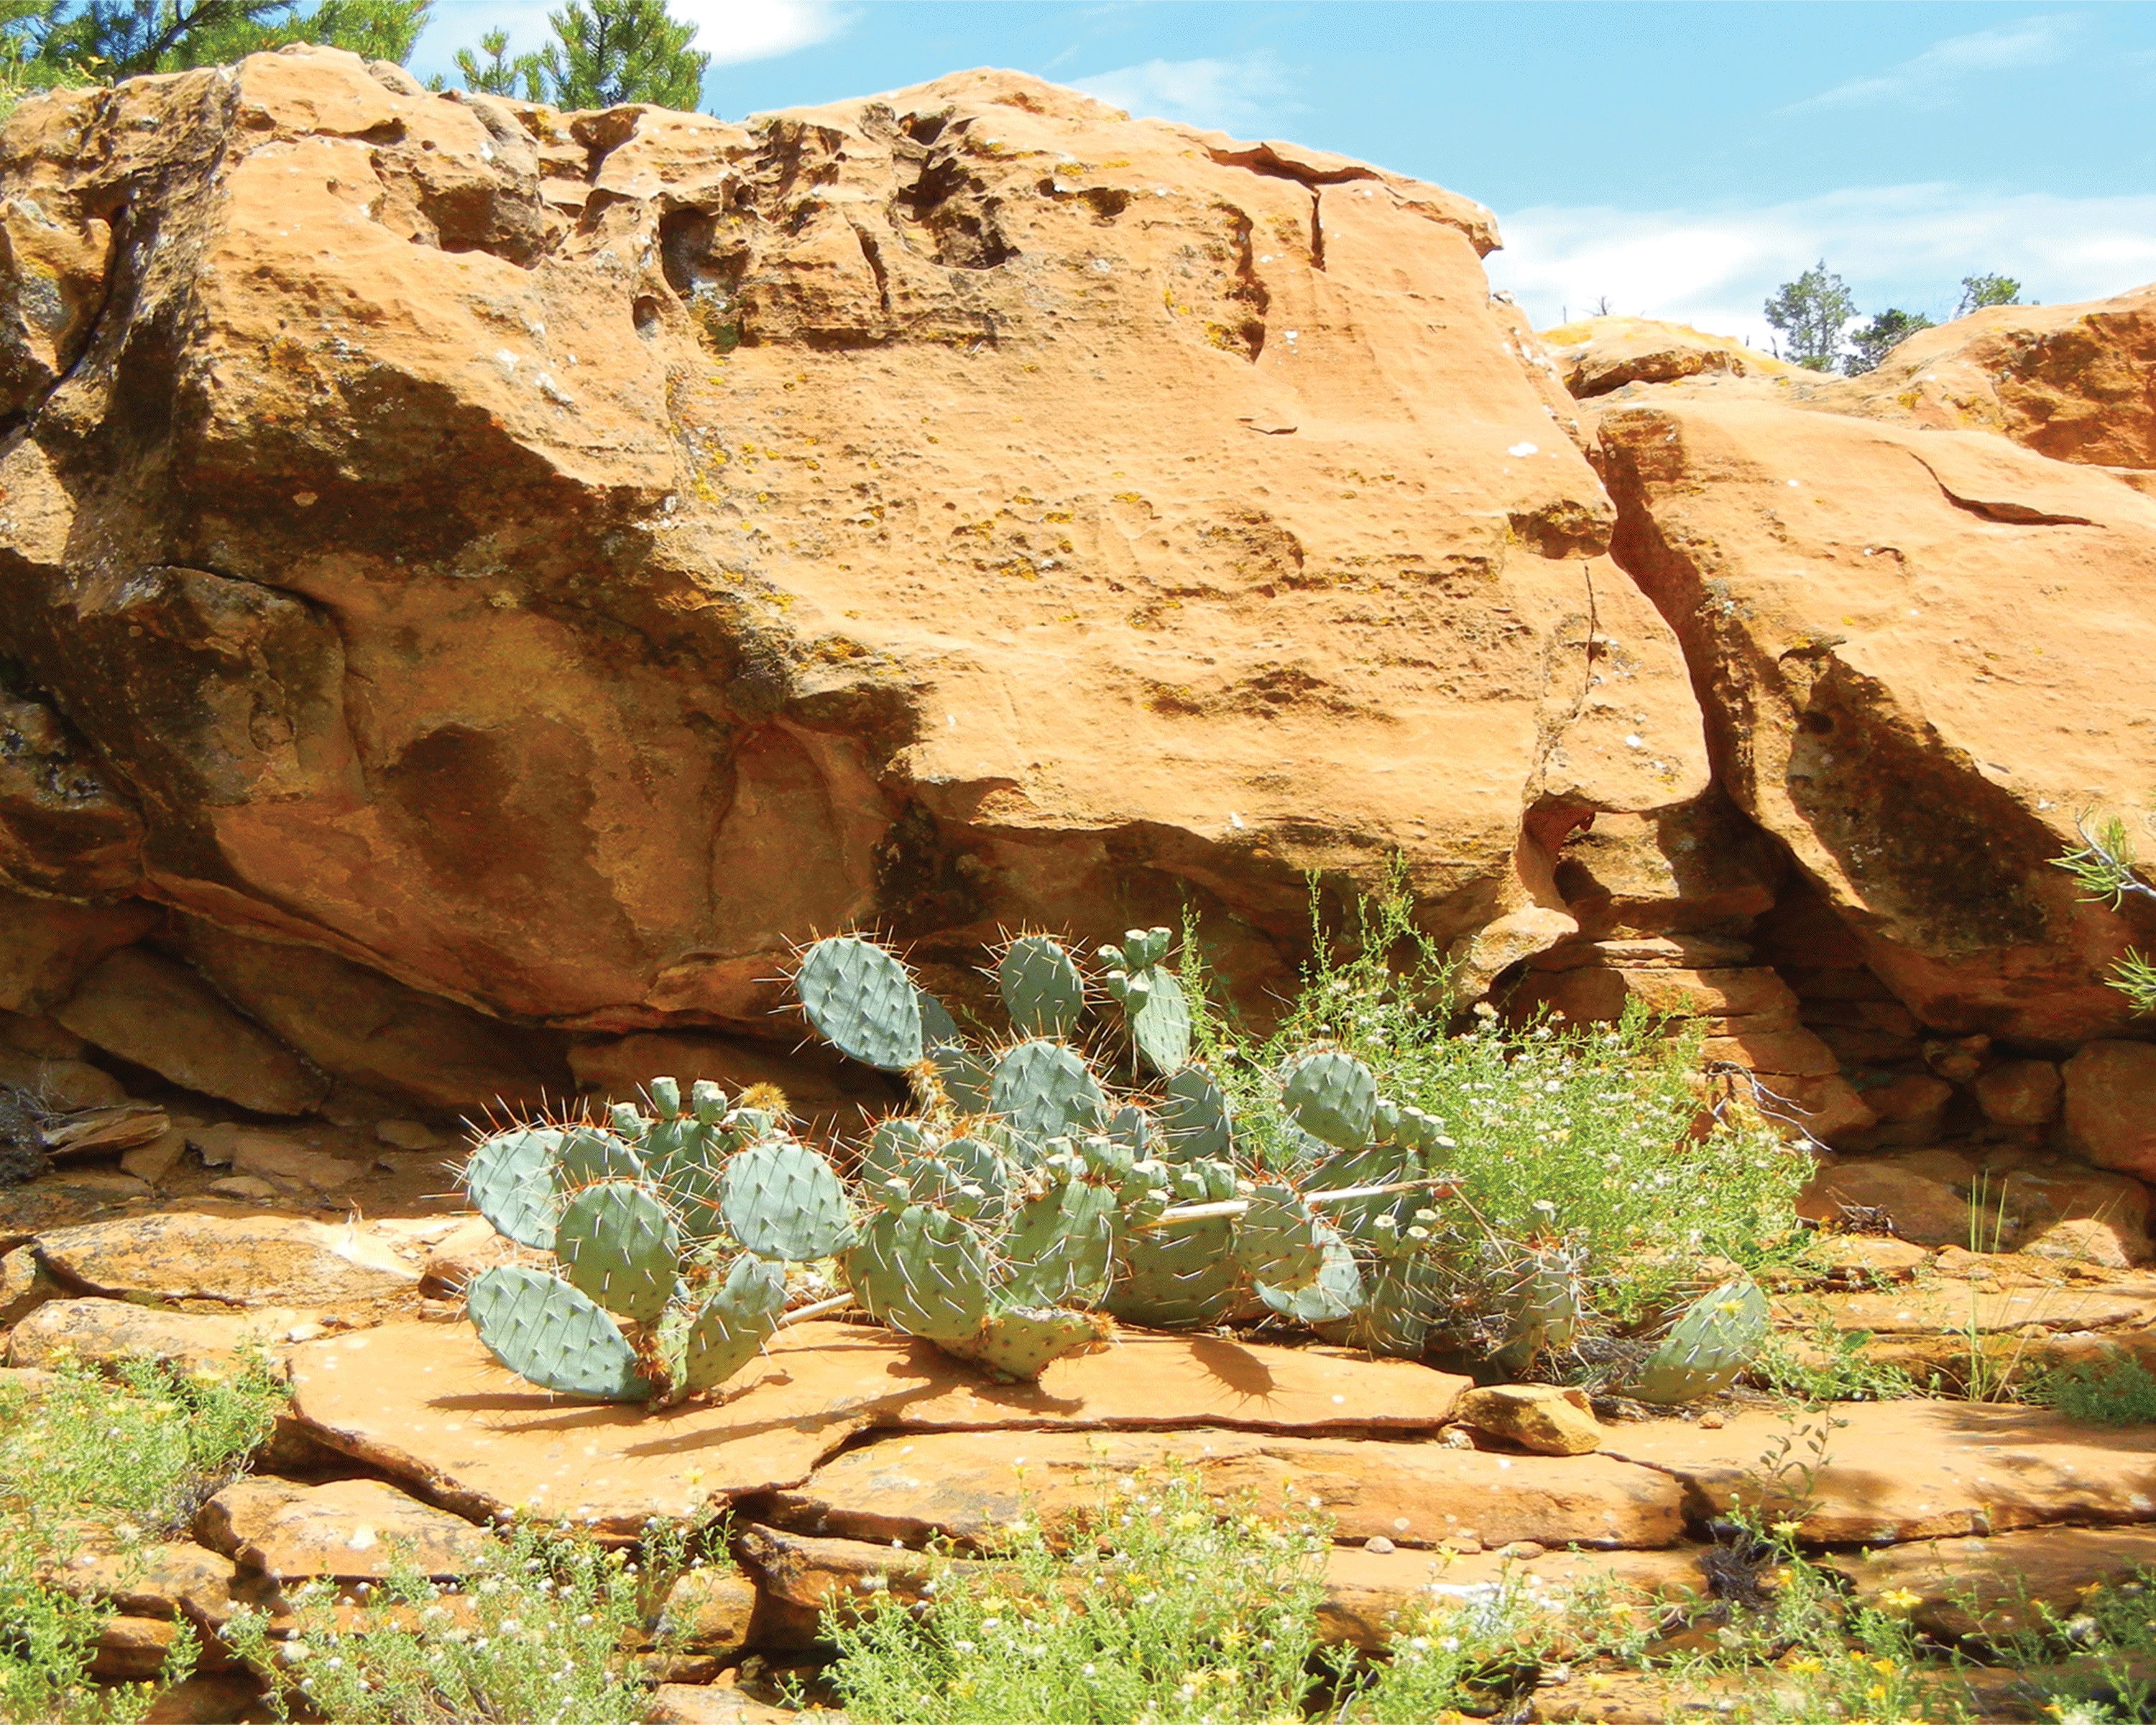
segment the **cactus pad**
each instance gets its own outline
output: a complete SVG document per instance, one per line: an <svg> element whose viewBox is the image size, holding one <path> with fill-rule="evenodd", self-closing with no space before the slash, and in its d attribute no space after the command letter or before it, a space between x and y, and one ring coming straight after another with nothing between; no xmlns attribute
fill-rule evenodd
<svg viewBox="0 0 2156 1725"><path fill-rule="evenodd" d="M916 1001L921 1017L924 1047L962 1045L964 1039L955 1019L941 1001L916 985Z"/></svg>
<svg viewBox="0 0 2156 1725"><path fill-rule="evenodd" d="M1002 1294L1011 1305L1031 1307L1055 1307L1069 1300L1096 1297L1108 1277L1116 1197L1108 1188L1074 1181L1055 1186L1014 1206L999 1246L1006 1262Z"/></svg>
<svg viewBox="0 0 2156 1725"><path fill-rule="evenodd" d="M992 1111L1006 1117L1019 1133L1043 1140L1091 1128L1104 1109L1104 1095L1083 1058L1073 1050L1052 1041L1030 1040L1016 1045L1000 1056L993 1072L990 1097Z"/></svg>
<svg viewBox="0 0 2156 1725"><path fill-rule="evenodd" d="M1255 1293L1266 1307L1279 1314L1312 1325L1349 1320L1364 1301L1363 1278L1352 1253L1340 1236L1321 1222L1317 1229L1322 1255L1322 1266L1312 1281L1297 1289L1276 1288L1260 1283L1255 1285Z"/></svg>
<svg viewBox="0 0 2156 1725"><path fill-rule="evenodd" d="M913 1205L875 1215L862 1227L840 1262L848 1285L869 1315L896 1329L947 1347L965 1342L978 1332L988 1312L988 1260L979 1240L963 1222L927 1206Z"/></svg>
<svg viewBox="0 0 2156 1725"><path fill-rule="evenodd" d="M1227 1103L1222 1092L1204 1065L1187 1065L1168 1077L1157 1114L1167 1137L1163 1154L1170 1162L1181 1163L1227 1158L1230 1151L1232 1137Z"/></svg>
<svg viewBox="0 0 2156 1725"><path fill-rule="evenodd" d="M1116 1317L1136 1323L1167 1327L1209 1324L1245 1315L1251 1307L1245 1283L1229 1251L1233 1224L1229 1218L1219 1217L1171 1224L1125 1236L1119 1244L1115 1281L1105 1305Z"/></svg>
<svg viewBox="0 0 2156 1725"><path fill-rule="evenodd" d="M499 1233L521 1245L552 1250L562 1203L557 1176L558 1158L564 1134L548 1127L515 1128L487 1137L470 1156L463 1175L475 1204Z"/></svg>
<svg viewBox="0 0 2156 1725"><path fill-rule="evenodd" d="M1356 1058L1335 1050L1320 1050L1302 1055L1291 1062L1283 1075L1283 1102L1288 1114L1303 1130L1329 1144L1345 1149L1359 1149L1368 1142L1377 1101L1376 1079L1369 1068Z"/></svg>
<svg viewBox="0 0 2156 1725"><path fill-rule="evenodd" d="M699 1242L716 1237L724 1226L719 1207L719 1160L713 1128L693 1118L661 1122L654 1127L640 1147L647 1179L657 1183L685 1240Z"/></svg>
<svg viewBox="0 0 2156 1725"><path fill-rule="evenodd" d="M729 1229L746 1248L762 1257L802 1262L831 1255L844 1248L851 1234L851 1219L844 1188L829 1163L817 1152L788 1140L772 1138L731 1157L721 1175L721 1207Z"/></svg>
<svg viewBox="0 0 2156 1725"><path fill-rule="evenodd" d="M1237 1264L1254 1281L1289 1292L1316 1282L1324 1262L1317 1217L1291 1188L1281 1184L1258 1185L1249 1199L1250 1208L1237 1222L1233 1236L1233 1252Z"/></svg>
<svg viewBox="0 0 2156 1725"><path fill-rule="evenodd" d="M721 1284L700 1308L685 1332L682 1366L682 1388L690 1393L708 1389L732 1377L757 1356L764 1341L773 1333L787 1299L784 1274L777 1265L746 1252L735 1259Z"/></svg>
<svg viewBox="0 0 2156 1725"><path fill-rule="evenodd" d="M920 1062L925 1050L919 993L905 966L893 955L870 942L848 935L817 941L803 957L794 979L802 1004L814 1027L845 1055L886 1071L902 1072Z"/></svg>
<svg viewBox="0 0 2156 1725"><path fill-rule="evenodd" d="M1382 1358L1419 1358L1438 1334L1445 1311L1443 1274L1426 1257L1401 1256L1363 1266L1363 1302L1344 1327L1339 1340Z"/></svg>
<svg viewBox="0 0 2156 1725"><path fill-rule="evenodd" d="M1002 1377L1017 1380L1034 1380L1053 1361L1101 1340L1101 1329L1094 1320L1075 1312L1018 1307L996 1312L976 1337L952 1350L962 1358L973 1360Z"/></svg>
<svg viewBox="0 0 2156 1725"><path fill-rule="evenodd" d="M1577 1267L1571 1255L1555 1248L1528 1250L1521 1261L1509 1296L1514 1312L1507 1343L1493 1356L1498 1364L1513 1370L1523 1370L1544 1352L1567 1350L1574 1345L1584 1300Z"/></svg>
<svg viewBox="0 0 2156 1725"><path fill-rule="evenodd" d="M649 1322L660 1316L674 1288L680 1243L672 1217L655 1194L640 1184L626 1180L603 1182L583 1189L565 1206L556 1235L555 1249L571 1285L610 1312L639 1322Z"/></svg>
<svg viewBox="0 0 2156 1725"><path fill-rule="evenodd" d="M573 1193L591 1184L613 1180L639 1180L644 1175L642 1159L627 1142L613 1132L594 1127L577 1127L567 1133L558 1158L559 1181L565 1193Z"/></svg>
<svg viewBox="0 0 2156 1725"><path fill-rule="evenodd" d="M933 1066L937 1084L950 1106L961 1114L977 1114L989 1111L992 1075L985 1062L970 1048L960 1044L937 1044L928 1050L928 1058Z"/></svg>
<svg viewBox="0 0 2156 1725"><path fill-rule="evenodd" d="M1125 999L1129 1029L1138 1053L1155 1072L1164 1075L1176 1071L1186 1063L1189 1055L1192 1019L1188 999L1178 977L1164 967L1155 966L1143 974L1148 985L1141 1000Z"/></svg>
<svg viewBox="0 0 2156 1725"><path fill-rule="evenodd" d="M1075 1031L1083 1014L1085 999L1084 982L1074 962L1060 943L1045 935L1028 935L1013 941L999 963L997 974L999 990L1014 1032L1023 1037L1066 1038Z"/></svg>
<svg viewBox="0 0 2156 1725"><path fill-rule="evenodd" d="M1639 1400L1666 1406L1690 1402L1727 1388L1739 1376L1767 1339L1771 1312L1765 1296L1754 1282L1732 1281L1710 1291L1686 1311L1625 1393Z"/></svg>
<svg viewBox="0 0 2156 1725"><path fill-rule="evenodd" d="M536 1269L504 1266L487 1269L472 1281L467 1291L468 1310L484 1347L506 1368L542 1388L567 1394L605 1401L639 1400L649 1396L655 1387L639 1373L635 1353L605 1309L568 1284Z"/></svg>

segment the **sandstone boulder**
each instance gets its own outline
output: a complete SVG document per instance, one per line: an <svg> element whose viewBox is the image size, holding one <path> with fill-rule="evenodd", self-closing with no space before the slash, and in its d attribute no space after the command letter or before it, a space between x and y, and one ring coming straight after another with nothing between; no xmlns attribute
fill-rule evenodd
<svg viewBox="0 0 2156 1725"><path fill-rule="evenodd" d="M2058 1065L2050 1060L2011 1060L1994 1067L1975 1080L1974 1089L1986 1118L1994 1123L2011 1127L2038 1127L2046 1125L2058 1114L2063 1085Z"/></svg>
<svg viewBox="0 0 2156 1725"><path fill-rule="evenodd" d="M2017 1250L2072 1260L2086 1247L2094 1247L2099 1260L2131 1266L2146 1261L2149 1255L2150 1192L2142 1182L2123 1174L2099 1172L2069 1163L2010 1170L1999 1183L1999 1200L2014 1227L2013 1243Z"/></svg>
<svg viewBox="0 0 2156 1725"><path fill-rule="evenodd" d="M2156 469L2156 285L2090 303L1989 307L1915 336L1897 347L1878 369L1843 384L1829 400L1837 410L1907 418L1925 426L1994 431L2056 460L2129 470Z"/></svg>
<svg viewBox="0 0 2156 1725"><path fill-rule="evenodd" d="M25 896L0 888L0 1007L16 1014L40 1014L67 999L82 977L110 952L130 944L157 924L161 916L154 907L136 901L102 907Z"/></svg>
<svg viewBox="0 0 2156 1725"><path fill-rule="evenodd" d="M1942 1030L2074 1042L2125 1023L2131 1009L2103 975L2131 937L2149 943L2156 920L2083 902L2054 859L2078 845L2078 811L2142 807L2156 788L2156 742L2138 722L2143 668L2156 649L2156 617L2138 597L2156 575L2156 504L2102 475L2039 457L1987 434L1922 431L1763 403L1701 400L1611 408L1599 416L1605 471L1621 512L1614 552L1679 632L1706 706L1711 752L1723 788L1789 851L1803 876L1856 937L1864 960L1922 1023Z"/></svg>
<svg viewBox="0 0 2156 1725"><path fill-rule="evenodd" d="M483 1559L489 1536L467 1521L418 1502L380 1480L354 1479L310 1486L267 1476L238 1481L211 1497L197 1513L192 1530L201 1543L279 1582L326 1576L340 1579L380 1579L400 1558L438 1580L463 1574Z"/></svg>
<svg viewBox="0 0 2156 1725"><path fill-rule="evenodd" d="M2068 1142L2091 1163L2128 1173L2156 1178L2156 1045L2119 1040L2098 1040L2087 1044L2064 1065L2064 1131Z"/></svg>
<svg viewBox="0 0 2156 1725"><path fill-rule="evenodd" d="M1798 1200L1799 1214L1825 1224L1845 1226L1859 1219L1869 1223L1871 1212L1881 1214L1899 1239L1921 1245L1969 1245L1973 1215L1968 1199L1948 1183L1892 1160L1839 1161L1823 1169Z"/></svg>
<svg viewBox="0 0 2156 1725"><path fill-rule="evenodd" d="M38 1255L49 1274L70 1286L116 1298L153 1304L212 1302L238 1307L303 1304L325 1307L393 1298L414 1291L421 1277L418 1267L370 1233L354 1227L286 1217L236 1217L177 1212L49 1231L38 1239Z"/></svg>
<svg viewBox="0 0 2156 1725"><path fill-rule="evenodd" d="M1642 317L1607 316L1580 320L1540 332L1568 393L1581 399L1604 395L1633 382L1664 383L1703 375L1771 379L1803 377L1801 368L1745 347L1732 338L1707 334L1685 325Z"/></svg>
<svg viewBox="0 0 2156 1725"><path fill-rule="evenodd" d="M158 900L235 937L298 943L522 1029L737 1030L767 1038L779 958L810 930L871 922L970 962L996 926L1045 922L1090 939L1194 906L1219 928L1224 974L1247 991L1283 980L1307 932L1303 870L1366 885L1402 854L1433 934L1455 944L1538 905L1518 865L1522 805L1547 797L1636 812L1692 798L1703 786L1695 701L1666 625L1604 562L1611 513L1542 352L1482 277L1489 214L1461 198L1347 161L1142 121L1025 78L988 73L742 126L638 107L574 116L388 86L349 54L299 49L23 104L0 139L6 198L47 213L35 241L69 316L32 336L20 279L0 295L7 405L24 429L0 464L13 526L0 650L54 698L100 775L129 788L142 878ZM419 1037L381 1030L371 983L319 1009L202 950L199 965L323 1068L408 1087ZM460 1018L454 1089L492 1069L500 1035Z"/></svg>
<svg viewBox="0 0 2156 1725"><path fill-rule="evenodd" d="M1542 1384L1506 1384L1477 1388L1463 1393L1455 1409L1455 1420L1490 1436L1540 1455L1566 1456L1587 1455L1601 1447L1604 1435L1584 1390Z"/></svg>
<svg viewBox="0 0 2156 1725"><path fill-rule="evenodd" d="M10 686L8 675L0 671L0 884L58 900L107 901L131 892L140 880L141 821L128 794L49 703ZM0 218L12 230L23 225L21 218ZM145 922L155 916L136 906Z"/></svg>
<svg viewBox="0 0 2156 1725"><path fill-rule="evenodd" d="M276 1353L294 1329L312 1322L314 1313L266 1307L234 1313L155 1310L119 1299L66 1298L41 1303L13 1328L8 1337L7 1363L13 1367L52 1367L64 1357L110 1368L131 1361L166 1363L180 1371L228 1374L265 1353Z"/></svg>
<svg viewBox="0 0 2156 1725"><path fill-rule="evenodd" d="M1827 1460L1810 1482L1800 1537L1811 1543L1885 1544L1994 1532L2055 1523L2156 1521L2156 1431L2133 1429L2093 1431L2038 1409L1979 1403L1899 1401L1839 1405L1827 1435ZM1734 1503L1786 1508L1790 1480L1773 1478L1774 1453L1785 1437L1793 1444L1785 1459L1808 1462L1815 1423L1761 1411L1738 1414L1717 1430L1676 1420L1612 1429L1609 1453L1666 1471L1684 1486L1695 1517L1723 1513Z"/></svg>
<svg viewBox="0 0 2156 1725"><path fill-rule="evenodd" d="M570 1086L557 1034L519 1029L401 983L371 968L305 944L254 939L198 917L183 919L183 945L187 956L222 994L321 1070L337 1080L444 1110L529 1106L565 1093Z"/></svg>
<svg viewBox="0 0 2156 1725"><path fill-rule="evenodd" d="M2156 1565L2156 1530L2145 1527L2051 1527L1991 1537L1969 1536L1835 1558L1829 1562L1848 1581L1856 1599L1876 1608L1881 1594L1912 1592L1919 1603L1904 1608L1917 1627L1943 1639L2041 1630L2073 1616L2091 1587L2133 1579L2138 1571Z"/></svg>
<svg viewBox="0 0 2156 1725"><path fill-rule="evenodd" d="M266 1115L299 1115L313 1110L327 1094L328 1084L273 1037L231 1009L189 968L140 947L110 954L87 975L54 1014L67 1028L112 1054L157 1072L176 1084Z"/></svg>

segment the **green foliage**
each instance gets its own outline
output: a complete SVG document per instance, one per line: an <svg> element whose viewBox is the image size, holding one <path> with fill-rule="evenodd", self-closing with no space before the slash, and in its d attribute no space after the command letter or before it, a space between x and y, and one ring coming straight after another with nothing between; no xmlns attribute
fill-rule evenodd
<svg viewBox="0 0 2156 1725"><path fill-rule="evenodd" d="M2132 1356L2123 1356L2102 1360L2078 1362L2041 1374L2023 1389L2023 1399L2053 1408L2067 1419L2081 1424L2129 1426L2156 1425L2156 1376Z"/></svg>
<svg viewBox="0 0 2156 1725"><path fill-rule="evenodd" d="M707 1558L686 1555L690 1542L654 1523L639 1556L575 1535L566 1522L554 1531L525 1525L494 1542L462 1581L438 1584L401 1557L379 1588L362 1588L357 1609L327 1581L292 1589L293 1620L285 1640L272 1639L267 1612L242 1609L224 1634L237 1654L269 1681L276 1717L317 1718L328 1725L452 1725L452 1721L503 1720L526 1725L634 1725L649 1709L649 1691L634 1661L655 1607L684 1567L702 1568Z"/></svg>
<svg viewBox="0 0 2156 1725"><path fill-rule="evenodd" d="M184 1377L142 1363L128 1366L116 1383L77 1364L62 1363L40 1394L0 1384L0 1721L32 1725L128 1725L148 1710L160 1688L187 1676L197 1651L191 1634L181 1635L160 1682L100 1686L90 1679L89 1666L111 1608L48 1588L44 1578L93 1538L124 1550L146 1541L172 1537L186 1527L202 1502L234 1476L270 1430L282 1392L259 1365L228 1378Z"/></svg>
<svg viewBox="0 0 2156 1725"><path fill-rule="evenodd" d="M1010 1527L983 1561L959 1564L942 1558L921 1609L827 1614L824 1630L840 1655L828 1673L850 1718L952 1725L1003 1725L1003 1721L1124 1725L1131 1720L1253 1722L1297 1718L1314 1683L1306 1667L1317 1648L1316 1615L1330 1528L1286 1503L1269 1521L1254 1501L1214 1505L1197 1478L1181 1471L1102 1485L1095 1512L1076 1526L1049 1530L1027 1522Z"/></svg>
<svg viewBox="0 0 2156 1725"><path fill-rule="evenodd" d="M1784 283L1764 305L1765 319L1782 336L1782 357L1801 367L1822 372L1833 370L1844 349L1845 326L1856 316L1856 307L1843 279L1828 270L1823 259L1793 281Z"/></svg>
<svg viewBox="0 0 2156 1725"><path fill-rule="evenodd" d="M588 8L579 0L570 0L563 11L548 14L555 39L540 50L538 71L549 102L562 109L596 109L640 102L692 112L698 108L709 54L690 49L697 27L673 18L662 0L592 0Z"/></svg>
<svg viewBox="0 0 2156 1725"><path fill-rule="evenodd" d="M2138 864L2135 840L2123 819L2112 814L2096 822L2085 814L2078 823L2082 847L2054 860L2054 865L2073 875L2085 898L2120 910L2128 897L2156 900L2156 889L2143 878ZM2156 1012L2156 968L2142 952L2131 949L2111 968L2110 985L2127 996L2140 1013Z"/></svg>
<svg viewBox="0 0 2156 1725"><path fill-rule="evenodd" d="M2015 279L1995 274L1980 274L1962 278L1963 293L1953 316L1958 318L1984 307L2025 303L2020 300L2021 284Z"/></svg>
<svg viewBox="0 0 2156 1725"><path fill-rule="evenodd" d="M454 59L465 88L470 91L502 96L519 96L536 103L544 100L542 56L535 52L511 56L508 51L509 37L506 30L496 29L482 34L476 51L470 48L459 49Z"/></svg>
<svg viewBox="0 0 2156 1725"><path fill-rule="evenodd" d="M1993 1651L2001 1662L2027 1671L2042 1671L2043 1712L2062 1725L2123 1725L2156 1716L2156 1568L2143 1567L2114 1583L2087 1591L2070 1612L2038 1604L2035 1626L1996 1639Z"/></svg>
<svg viewBox="0 0 2156 1725"><path fill-rule="evenodd" d="M1843 370L1853 377L1877 368L1894 347L1918 331L1935 326L1932 319L1922 314L1892 308L1874 315L1869 322L1850 336L1851 352L1843 360Z"/></svg>
<svg viewBox="0 0 2156 1725"><path fill-rule="evenodd" d="M1842 1331L1825 1322L1804 1337L1816 1358L1808 1359L1779 1336L1770 1335L1747 1372L1749 1378L1766 1389L1808 1404L1846 1401L1880 1401L1909 1398L1917 1393L1917 1385L1903 1368L1871 1361L1866 1355L1876 1336L1867 1331Z"/></svg>
<svg viewBox="0 0 2156 1725"><path fill-rule="evenodd" d="M346 49L370 59L404 59L427 20L430 0L321 0L311 8L298 0L12 0L0 10L0 54L13 64L24 85L114 80L133 75L229 62L252 53L304 42Z"/></svg>

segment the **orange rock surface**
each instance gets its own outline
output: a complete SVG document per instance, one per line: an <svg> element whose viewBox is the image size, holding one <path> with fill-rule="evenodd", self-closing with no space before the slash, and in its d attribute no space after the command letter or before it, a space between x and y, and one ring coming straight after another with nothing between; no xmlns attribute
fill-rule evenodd
<svg viewBox="0 0 2156 1725"><path fill-rule="evenodd" d="M1222 961L1240 981L1276 978L1305 935L1304 870L1365 884L1400 852L1440 937L1463 942L1528 901L1514 868L1522 806L1547 786L1604 809L1657 808L1704 784L1696 706L1667 627L1598 556L1613 516L1533 337L1486 290L1487 213L1462 198L1337 158L1142 121L1032 80L990 72L743 126L648 109L579 116L408 88L338 51L293 49L213 69L26 102L0 137L0 182L49 213L4 287L19 302L36 264L64 313L0 352L8 405L28 428L0 464L11 516L0 649L49 690L140 811L139 891L227 929L305 944L490 1014L605 1031L697 1023L769 1034L770 979L789 941L853 922L963 941L1029 919L1098 937L1194 901L1222 924ZM115 886L114 840L45 841L38 885ZM1584 631L1606 605L1625 712L1597 703ZM111 226L120 187L155 186L156 219ZM325 1066L356 1060L326 1034Z"/></svg>

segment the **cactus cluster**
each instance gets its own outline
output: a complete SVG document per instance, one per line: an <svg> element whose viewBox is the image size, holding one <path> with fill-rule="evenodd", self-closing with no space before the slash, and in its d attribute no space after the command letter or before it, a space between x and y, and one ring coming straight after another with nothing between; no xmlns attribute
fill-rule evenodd
<svg viewBox="0 0 2156 1725"><path fill-rule="evenodd" d="M1432 1236L1452 1145L1432 1117L1383 1096L1373 1070L1342 1049L1312 1045L1285 1061L1255 1116L1240 1120L1216 1075L1191 1056L1193 1015L1163 928L1097 949L1098 983L1056 939L1029 933L1010 942L993 973L1011 1034L995 1045L973 1042L891 951L858 935L819 939L802 955L794 985L809 1024L843 1054L909 1080L916 1106L875 1124L850 1178L790 1132L781 1112L730 1101L715 1084L654 1081L644 1109L617 1104L606 1124L522 1125L485 1138L465 1169L473 1200L506 1236L555 1257L553 1270L504 1266L474 1279L467 1304L483 1343L506 1366L536 1384L581 1397L667 1404L721 1384L747 1365L814 1289L794 1265L845 1291L808 1310L854 1305L871 1318L1009 1378L1029 1378L1124 1322L1168 1328L1280 1315L1381 1354L1416 1355L1445 1327L1447 1296ZM1640 1394L1676 1400L1757 1345L1743 1300L1720 1289L1722 1306L1683 1320L1648 1368ZM1560 1254L1543 1250L1519 1263L1506 1363L1519 1367L1568 1343L1580 1314L1579 1276ZM1128 1060L1100 1057L1086 1029L1101 996L1119 1009Z"/></svg>

